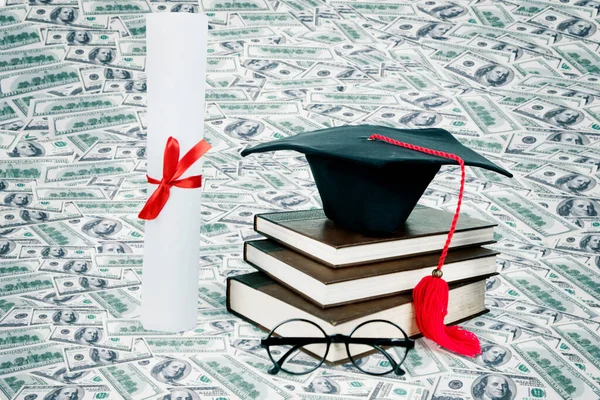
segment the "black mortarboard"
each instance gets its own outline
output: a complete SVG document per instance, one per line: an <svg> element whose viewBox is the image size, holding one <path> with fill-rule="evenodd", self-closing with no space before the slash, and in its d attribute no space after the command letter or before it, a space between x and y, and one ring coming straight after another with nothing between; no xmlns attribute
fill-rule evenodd
<svg viewBox="0 0 600 400"><path fill-rule="evenodd" d="M370 235L389 235L399 230L442 165L459 163L452 160L397 146L377 140L368 140L371 135L378 134L403 142L456 155L464 160L465 165L481 167L512 177L511 173L496 165L477 153L464 146L447 131L442 129L401 129L372 125L348 125L303 133L255 146L241 152L242 156L260 152L283 150L294 150L305 154L322 200L324 211L327 217L347 229Z"/></svg>

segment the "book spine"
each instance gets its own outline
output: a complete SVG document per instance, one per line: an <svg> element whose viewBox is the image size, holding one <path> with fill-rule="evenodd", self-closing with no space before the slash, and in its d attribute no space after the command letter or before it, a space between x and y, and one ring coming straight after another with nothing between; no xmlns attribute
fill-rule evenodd
<svg viewBox="0 0 600 400"><path fill-rule="evenodd" d="M243 260L247 262L247 253L248 243L246 242L244 242L243 247Z"/></svg>

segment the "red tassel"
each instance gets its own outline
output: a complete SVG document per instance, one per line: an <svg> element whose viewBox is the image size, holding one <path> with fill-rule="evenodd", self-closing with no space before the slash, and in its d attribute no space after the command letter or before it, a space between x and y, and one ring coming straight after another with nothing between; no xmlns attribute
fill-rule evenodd
<svg viewBox="0 0 600 400"><path fill-rule="evenodd" d="M443 347L447 349L466 356L473 357L481 353L480 343L476 335L457 326L444 326L444 319L447 314L449 290L448 285L441 277L431 276L426 276L418 283L413 292L413 301L417 325L424 336L432 340Z"/></svg>
<svg viewBox="0 0 600 400"><path fill-rule="evenodd" d="M372 134L368 140L379 139L391 144L432 155L455 160L461 167L461 183L457 205L448 235L437 267L433 272L432 276L425 277L418 283L413 292L413 301L417 326L422 334L443 347L455 352L466 356L473 357L481 353L480 343L476 335L457 326L444 326L444 319L447 314L449 290L448 285L442 278L442 269L458 220L463 196L465 179L465 168L464 161L457 155L402 142L377 134Z"/></svg>

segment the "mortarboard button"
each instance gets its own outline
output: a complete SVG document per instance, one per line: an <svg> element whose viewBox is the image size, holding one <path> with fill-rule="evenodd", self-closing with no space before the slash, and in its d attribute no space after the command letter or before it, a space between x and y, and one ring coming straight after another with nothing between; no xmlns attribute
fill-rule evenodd
<svg viewBox="0 0 600 400"><path fill-rule="evenodd" d="M463 159L466 165L484 168L512 177L511 173L491 162L479 154L464 146L447 131L442 129L402 129L373 125L349 125L307 132L265 143L243 150L240 155L245 156L253 153L282 150L294 150L305 154L322 200L325 216L348 230L376 236L389 235L399 231L422 195L443 164L458 164L452 160L369 139L372 134L378 134L406 143L454 154Z"/></svg>

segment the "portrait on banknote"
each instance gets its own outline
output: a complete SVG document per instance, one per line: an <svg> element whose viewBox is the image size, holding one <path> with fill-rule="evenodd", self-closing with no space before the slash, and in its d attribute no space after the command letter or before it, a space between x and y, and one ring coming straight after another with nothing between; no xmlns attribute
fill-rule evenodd
<svg viewBox="0 0 600 400"><path fill-rule="evenodd" d="M78 9L71 7L57 7L51 11L50 16L50 20L55 23L63 25L69 25L73 22L78 18Z"/></svg>
<svg viewBox="0 0 600 400"><path fill-rule="evenodd" d="M250 352L255 350L259 350L261 347L260 342L259 340L249 339L237 339L232 342L233 347L238 348L238 349Z"/></svg>
<svg viewBox="0 0 600 400"><path fill-rule="evenodd" d="M85 392L83 388L76 386L66 386L64 387L58 388L52 391L45 396L44 396L43 400L60 400L64 399L75 400L80 400L84 398L84 394Z"/></svg>
<svg viewBox="0 0 600 400"><path fill-rule="evenodd" d="M116 52L114 49L106 47L98 47L90 51L88 55L88 59L93 63L103 65L112 63L116 57Z"/></svg>
<svg viewBox="0 0 600 400"><path fill-rule="evenodd" d="M55 312L52 316L52 321L57 324L72 324L78 321L79 317L78 313L75 311L67 309L59 310Z"/></svg>
<svg viewBox="0 0 600 400"><path fill-rule="evenodd" d="M586 145L590 143L589 139L585 135L581 133L575 132L568 132L562 131L564 132L557 132L552 134L547 137L547 140L555 142L559 142L580 145Z"/></svg>
<svg viewBox="0 0 600 400"><path fill-rule="evenodd" d="M590 217L597 216L600 209L600 205L595 200L589 199L568 198L564 200L558 205L556 210L559 215L565 217Z"/></svg>
<svg viewBox="0 0 600 400"><path fill-rule="evenodd" d="M474 400L514 400L516 397L516 384L511 378L505 375L497 374L487 374L477 378L473 383L471 390Z"/></svg>
<svg viewBox="0 0 600 400"><path fill-rule="evenodd" d="M43 222L48 220L50 215L46 212L37 210L22 210L18 213L24 221L31 222Z"/></svg>
<svg viewBox="0 0 600 400"><path fill-rule="evenodd" d="M65 367L61 367L53 373L52 378L58 381L69 384L74 383L81 378L89 374L90 371L83 371L69 372Z"/></svg>
<svg viewBox="0 0 600 400"><path fill-rule="evenodd" d="M34 141L28 140L26 141L22 141L18 143L8 155L11 157L39 157L44 156L45 152L43 147L38 143Z"/></svg>
<svg viewBox="0 0 600 400"><path fill-rule="evenodd" d="M74 337L77 341L83 344L94 344L101 340L103 335L101 330L97 328L93 327L84 327L79 329L75 332Z"/></svg>
<svg viewBox="0 0 600 400"><path fill-rule="evenodd" d="M177 384L177 382L190 374L192 368L190 363L184 360L173 358L169 358L153 366L150 374L159 382L167 384Z"/></svg>
<svg viewBox="0 0 600 400"><path fill-rule="evenodd" d="M340 392L340 388L338 384L333 380L323 376L318 376L312 380L306 388L305 386L305 391L309 393L333 394L337 394Z"/></svg>
<svg viewBox="0 0 600 400"><path fill-rule="evenodd" d="M33 201L32 195L25 193L10 193L3 198L3 204L14 207L24 207L30 205Z"/></svg>
<svg viewBox="0 0 600 400"><path fill-rule="evenodd" d="M549 124L561 127L568 127L572 125L576 125L582 121L584 117L583 113L577 110L572 109L565 107L561 107L550 110L543 115L543 120Z"/></svg>
<svg viewBox="0 0 600 400"><path fill-rule="evenodd" d="M556 186L560 189L567 192L571 192L576 194L587 191L593 189L596 185L596 181L589 177L581 174L569 174L559 177L556 181Z"/></svg>
<svg viewBox="0 0 600 400"><path fill-rule="evenodd" d="M481 354L477 356L474 360L475 363L483 367L496 367L504 364L508 362L512 356L511 351L507 347L497 344L492 343L482 346L481 350Z"/></svg>
<svg viewBox="0 0 600 400"><path fill-rule="evenodd" d="M129 71L123 69L113 68L105 68L104 71L104 77L107 79L129 79L132 77L132 73Z"/></svg>
<svg viewBox="0 0 600 400"><path fill-rule="evenodd" d="M121 222L112 219L106 218L96 218L84 224L81 231L91 237L103 239L102 238L110 237L110 236L120 231L122 226Z"/></svg>
<svg viewBox="0 0 600 400"><path fill-rule="evenodd" d="M16 244L14 241L6 239L0 239L0 255L5 256L11 253L16 248Z"/></svg>
<svg viewBox="0 0 600 400"><path fill-rule="evenodd" d="M66 38L68 43L74 45L84 45L90 42L92 37L90 33L88 31L84 30L72 30L67 34Z"/></svg>
<svg viewBox="0 0 600 400"><path fill-rule="evenodd" d="M98 366L105 365L110 365L118 360L118 353L112 350L101 348L91 348L89 351L89 356Z"/></svg>
<svg viewBox="0 0 600 400"><path fill-rule="evenodd" d="M508 332L512 334L512 340L515 340L521 336L522 332L521 328L511 324L505 323L502 323L504 322L492 325L489 326L489 329L494 330Z"/></svg>

